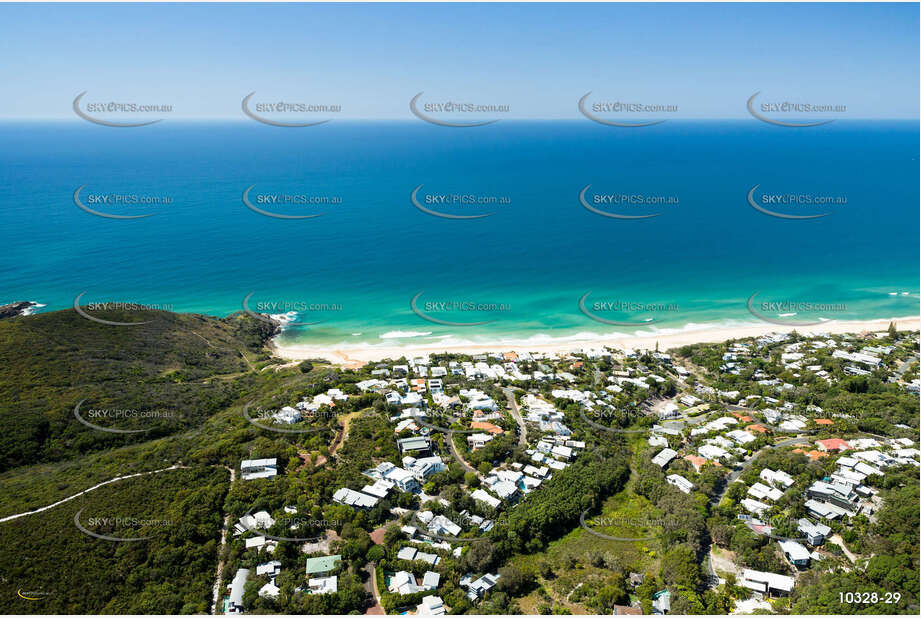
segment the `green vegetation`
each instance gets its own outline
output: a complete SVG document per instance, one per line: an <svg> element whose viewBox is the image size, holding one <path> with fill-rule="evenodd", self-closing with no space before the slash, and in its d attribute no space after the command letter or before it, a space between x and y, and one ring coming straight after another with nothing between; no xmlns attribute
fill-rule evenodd
<svg viewBox="0 0 921 618"><path fill-rule="evenodd" d="M114 483L42 513L0 524L0 574L0 598L4 598L4 609L11 613L97 614L102 613L208 613L221 529L220 509L230 480L225 469L196 467L191 469L177 469ZM117 542L90 537L77 529L73 518L80 511L80 524L92 532L120 538L151 537L136 542ZM33 601L20 598L16 591L42 600ZM126 520L142 520L140 526Z"/></svg>

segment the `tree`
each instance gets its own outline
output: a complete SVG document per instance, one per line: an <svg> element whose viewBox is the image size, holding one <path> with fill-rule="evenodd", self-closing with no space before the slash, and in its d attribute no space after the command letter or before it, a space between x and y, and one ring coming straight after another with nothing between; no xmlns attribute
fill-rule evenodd
<svg viewBox="0 0 921 618"><path fill-rule="evenodd" d="M691 547L683 544L679 544L666 551L662 559L661 571L662 577L666 584L683 586L695 591L699 587L701 580L700 572L695 553Z"/></svg>

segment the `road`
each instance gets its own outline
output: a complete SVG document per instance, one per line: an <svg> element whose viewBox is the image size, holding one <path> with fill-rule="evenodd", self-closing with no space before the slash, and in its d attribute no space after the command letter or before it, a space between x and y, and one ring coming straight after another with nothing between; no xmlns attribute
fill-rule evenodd
<svg viewBox="0 0 921 618"><path fill-rule="evenodd" d="M461 456L454 442L454 432L446 432L446 439L452 454L461 466L467 471L474 473L481 480L483 480L482 475L465 460Z"/></svg>
<svg viewBox="0 0 921 618"><path fill-rule="evenodd" d="M787 439L780 442L775 445L769 445L764 447L755 453L748 459L742 462L740 469L733 469L727 478L725 484L720 492L711 498L711 505L718 505L731 484L736 481L747 468L763 453L774 448L797 445L804 445L809 444L809 439L801 437Z"/></svg>
<svg viewBox="0 0 921 618"><path fill-rule="evenodd" d="M901 363L894 373L894 381L900 381L903 375L911 365L913 363L919 360L919 355L915 354L907 359Z"/></svg>
<svg viewBox="0 0 921 618"><path fill-rule="evenodd" d="M509 387L505 387L503 390L508 400L510 412L519 427L519 447L527 447L527 427L520 413L514 394L514 390Z"/></svg>
<svg viewBox="0 0 921 618"><path fill-rule="evenodd" d="M225 516L221 536L221 542L218 551L218 561L215 580L213 588L213 596L210 614L215 615L217 612L217 607L220 595L220 583L222 576L224 564L222 552L227 543L227 536L231 519L230 513ZM224 467L230 472L231 488L236 479L235 469L230 467Z"/></svg>
<svg viewBox="0 0 921 618"><path fill-rule="evenodd" d="M365 589L369 591L375 600L375 605L366 610L365 615L385 615L385 612L381 604L378 589L376 578L376 565L373 563L368 563L363 569L370 575L365 583Z"/></svg>

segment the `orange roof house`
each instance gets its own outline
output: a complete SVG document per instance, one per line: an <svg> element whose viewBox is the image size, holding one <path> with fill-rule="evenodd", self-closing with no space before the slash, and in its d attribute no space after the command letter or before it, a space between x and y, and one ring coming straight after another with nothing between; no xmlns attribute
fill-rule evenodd
<svg viewBox="0 0 921 618"><path fill-rule="evenodd" d="M690 455L683 456L685 460L692 464L695 469L695 471L699 472L701 467L708 463L717 466L721 466L720 462L710 461L705 458L701 456L688 454Z"/></svg>
<svg viewBox="0 0 921 618"><path fill-rule="evenodd" d="M503 353L503 356L504 360L509 361L516 361L518 360L518 356L516 352L505 352L507 353Z"/></svg>
<svg viewBox="0 0 921 618"><path fill-rule="evenodd" d="M831 439L819 440L816 443L817 447L822 451L845 451L851 448L845 441L839 438L829 438Z"/></svg>
<svg viewBox="0 0 921 618"><path fill-rule="evenodd" d="M829 419L820 418L818 419L814 419L816 424L820 425L829 426L833 425L834 423L835 422Z"/></svg>
<svg viewBox="0 0 921 618"><path fill-rule="evenodd" d="M471 429L479 430L487 432L491 434L497 435L503 433L503 429L489 422L481 421L474 421L470 424Z"/></svg>
<svg viewBox="0 0 921 618"><path fill-rule="evenodd" d="M811 460L816 460L822 457L826 457L829 455L826 453L824 453L817 450L806 451L803 449L794 449L793 452L800 453L807 455Z"/></svg>
<svg viewBox="0 0 921 618"><path fill-rule="evenodd" d="M768 429L764 426L760 424L753 424L746 427L747 430L752 431L758 432L764 434L768 433Z"/></svg>

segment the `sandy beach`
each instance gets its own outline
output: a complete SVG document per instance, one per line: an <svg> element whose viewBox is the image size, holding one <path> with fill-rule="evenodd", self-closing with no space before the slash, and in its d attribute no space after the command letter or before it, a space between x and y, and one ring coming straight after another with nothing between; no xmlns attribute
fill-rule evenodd
<svg viewBox="0 0 921 618"><path fill-rule="evenodd" d="M887 330L890 322L895 322L897 330L921 330L921 317L904 317L869 321L830 321L822 324L794 327L787 327L769 323L734 326L716 325L712 328L663 334L635 335L616 334L583 340L568 340L541 342L530 341L455 345L446 345L437 342L396 345L385 343L378 345L333 346L333 348L306 344L275 346L275 355L288 360L322 358L342 367L355 368L374 361L444 352L474 354L492 352L528 352L557 353L603 346L619 349L654 349L658 343L660 352L696 343L716 343L731 339L761 336L765 334L796 331L801 334L878 332Z"/></svg>

